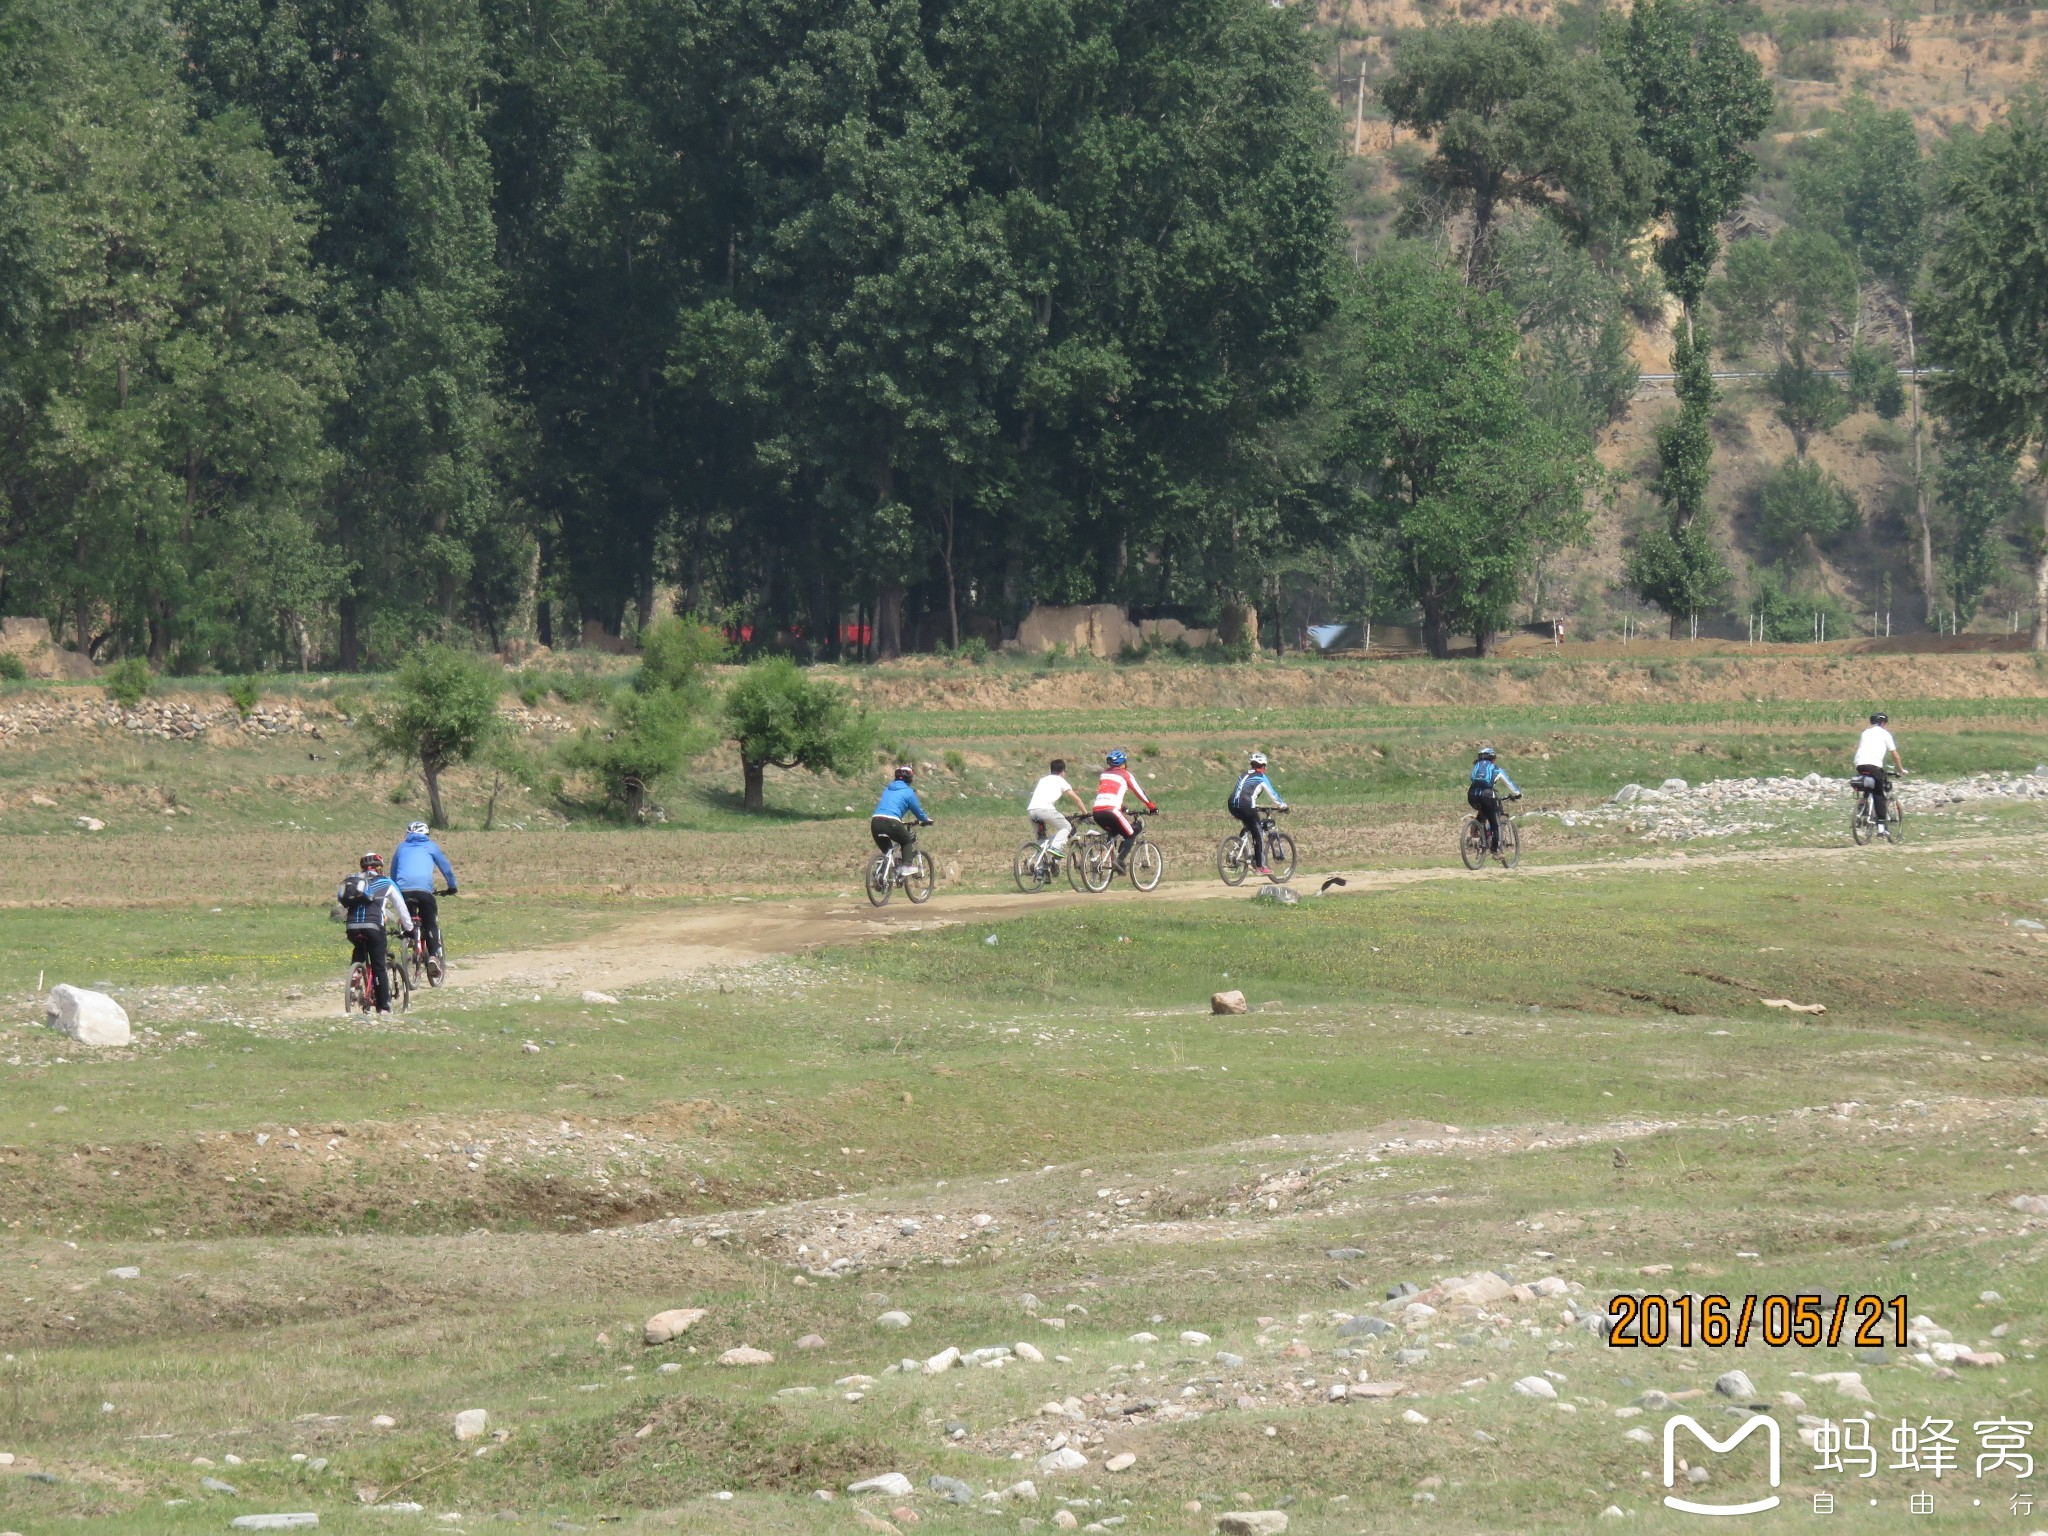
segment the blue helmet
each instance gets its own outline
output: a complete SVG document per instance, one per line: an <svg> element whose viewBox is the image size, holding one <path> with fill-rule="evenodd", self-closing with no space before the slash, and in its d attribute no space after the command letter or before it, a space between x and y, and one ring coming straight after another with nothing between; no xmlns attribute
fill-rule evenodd
<svg viewBox="0 0 2048 1536"><path fill-rule="evenodd" d="M1107 754L1107 764L1112 767L1121 767L1127 762L1127 753L1122 749L1114 749Z"/></svg>

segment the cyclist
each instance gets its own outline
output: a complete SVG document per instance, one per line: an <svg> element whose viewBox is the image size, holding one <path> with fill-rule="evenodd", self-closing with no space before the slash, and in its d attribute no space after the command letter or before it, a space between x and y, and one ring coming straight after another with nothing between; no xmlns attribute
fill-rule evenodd
<svg viewBox="0 0 2048 1536"><path fill-rule="evenodd" d="M1271 872L1267 865L1263 836L1257 812L1258 796L1265 793L1277 808L1284 810L1288 808L1273 786L1267 773L1268 757L1261 752L1254 751L1249 758L1248 766L1237 782L1228 799L1227 809L1241 824L1252 840L1253 859L1258 875L1270 877Z"/></svg>
<svg viewBox="0 0 2048 1536"><path fill-rule="evenodd" d="M913 786L914 772L908 763L896 768L892 779L882 791L871 817L871 835L877 849L886 853L893 844L899 851L899 863L907 864L914 855L917 835L910 824L913 820L918 827L933 824L919 802Z"/></svg>
<svg viewBox="0 0 2048 1536"><path fill-rule="evenodd" d="M1481 817L1488 838L1488 852L1498 854L1500 849L1498 785L1505 784L1513 799L1519 800L1523 794L1507 774L1498 766L1496 752L1491 746L1482 746L1478 752L1468 781L1467 794L1468 803Z"/></svg>
<svg viewBox="0 0 2048 1536"><path fill-rule="evenodd" d="M1048 773L1037 781L1027 802L1027 815L1033 825L1035 836L1042 840L1050 836L1050 854L1055 861L1061 859L1073 826L1060 809L1061 796L1071 800L1082 814L1088 814L1089 808L1065 777L1066 762L1056 758L1050 762Z"/></svg>
<svg viewBox="0 0 2048 1536"><path fill-rule="evenodd" d="M381 1016L390 1014L390 995L385 918L395 917L402 934L410 936L414 922L391 881L384 877L382 856L373 851L361 855L358 872L345 879L336 895L352 946L351 965L368 962L373 980L375 1009Z"/></svg>
<svg viewBox="0 0 2048 1536"><path fill-rule="evenodd" d="M1877 835L1889 839L1886 796L1892 787L1884 765L1887 754L1902 776L1906 772L1894 738L1888 729L1888 714L1882 711L1870 714L1868 728L1861 734L1854 756L1855 773L1871 780L1872 809Z"/></svg>
<svg viewBox="0 0 2048 1536"><path fill-rule="evenodd" d="M1129 854L1135 842L1137 829L1123 809L1126 794L1135 794L1145 805L1148 811L1156 813L1159 808L1146 794L1128 767L1127 753L1122 749L1114 749L1107 754L1092 809L1093 819L1103 830L1119 839L1115 865L1116 873L1125 873Z"/></svg>
<svg viewBox="0 0 2048 1536"><path fill-rule="evenodd" d="M390 866L391 883L397 887L408 910L424 930L424 940L428 951L438 965L442 957L442 944L438 921L438 899L434 889L434 875L438 869L449 895L458 894L456 876L445 853L431 837L426 823L417 820L408 825L405 837L396 845Z"/></svg>

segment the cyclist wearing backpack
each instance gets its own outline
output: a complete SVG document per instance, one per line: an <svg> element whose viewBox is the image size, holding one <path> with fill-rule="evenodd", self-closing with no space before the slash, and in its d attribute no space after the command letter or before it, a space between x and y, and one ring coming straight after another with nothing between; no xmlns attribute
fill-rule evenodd
<svg viewBox="0 0 2048 1536"><path fill-rule="evenodd" d="M1119 840L1115 863L1117 873L1125 873L1130 852L1136 840L1136 828L1123 809L1125 795L1134 793L1152 813L1160 809L1146 794L1127 765L1127 753L1120 748L1106 754L1106 765L1100 776L1092 811L1097 825Z"/></svg>
<svg viewBox="0 0 2048 1536"><path fill-rule="evenodd" d="M1494 748L1483 745L1478 752L1468 782L1467 795L1468 803L1480 816L1487 834L1489 853L1500 853L1498 786L1504 784L1513 799L1521 799L1522 793L1504 771L1498 767Z"/></svg>
<svg viewBox="0 0 2048 1536"><path fill-rule="evenodd" d="M373 978L375 1009L381 1016L390 1014L388 951L385 924L387 917L395 918L402 934L409 936L415 924L392 882L383 876L383 858L374 851L365 853L359 861L359 871L346 877L336 895L352 947L351 965L367 961Z"/></svg>
<svg viewBox="0 0 2048 1536"><path fill-rule="evenodd" d="M932 822L923 809L913 788L914 772L909 764L897 767L892 779L882 792L871 817L871 836L878 851L887 852L893 843L898 849L899 863L908 864L915 855L916 833L911 824L928 827Z"/></svg>
<svg viewBox="0 0 2048 1536"><path fill-rule="evenodd" d="M1258 875L1270 878L1261 826L1257 812L1258 796L1265 793L1279 810L1287 810L1287 804L1279 796L1267 774L1268 760L1265 754L1255 751L1250 755L1247 769L1240 777L1228 798L1227 809L1241 824L1252 840L1253 860Z"/></svg>
<svg viewBox="0 0 2048 1536"><path fill-rule="evenodd" d="M1887 823L1887 795L1893 788L1886 771L1885 762L1887 755L1902 776L1906 773L1894 738L1888 729L1888 713L1878 712L1869 716L1869 727L1861 734L1854 756L1855 774L1871 781L1872 813L1876 826L1876 835L1890 840L1890 832Z"/></svg>
<svg viewBox="0 0 2048 1536"><path fill-rule="evenodd" d="M414 820L395 849L390 866L390 877L411 914L423 927L427 950L437 963L442 959L442 944L438 921L438 899L433 886L437 869L445 882L447 895L457 895L457 880L447 855L431 837L426 823Z"/></svg>
<svg viewBox="0 0 2048 1536"><path fill-rule="evenodd" d="M1041 839L1050 838L1050 853L1054 860L1061 858L1073 827L1060 808L1061 797L1072 800L1077 809L1085 814L1089 808L1065 777L1067 765L1063 759L1052 759L1048 773L1037 781L1027 803L1027 815L1033 826L1035 836Z"/></svg>

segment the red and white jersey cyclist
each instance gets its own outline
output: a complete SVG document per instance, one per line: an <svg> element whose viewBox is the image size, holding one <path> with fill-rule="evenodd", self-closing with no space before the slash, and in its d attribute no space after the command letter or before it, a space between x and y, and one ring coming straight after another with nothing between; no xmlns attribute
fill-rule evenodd
<svg viewBox="0 0 2048 1536"><path fill-rule="evenodd" d="M1147 810L1156 812L1158 807L1145 792L1128 766L1127 753L1120 749L1109 752L1099 780L1093 810L1099 815L1105 811L1118 819L1128 821L1123 816L1123 805L1127 795L1134 795L1145 804ZM1127 823L1123 830L1129 831Z"/></svg>

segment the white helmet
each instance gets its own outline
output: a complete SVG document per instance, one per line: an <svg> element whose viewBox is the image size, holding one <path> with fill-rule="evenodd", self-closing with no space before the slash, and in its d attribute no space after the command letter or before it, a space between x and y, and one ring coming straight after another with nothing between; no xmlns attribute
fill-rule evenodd
<svg viewBox="0 0 2048 1536"><path fill-rule="evenodd" d="M1268 758L1264 753L1255 751L1249 757L1250 765L1256 768L1265 768L1268 764Z"/></svg>
<svg viewBox="0 0 2048 1536"><path fill-rule="evenodd" d="M410 823L407 828L408 835L415 836L426 836L430 832L426 822L416 820Z"/></svg>

